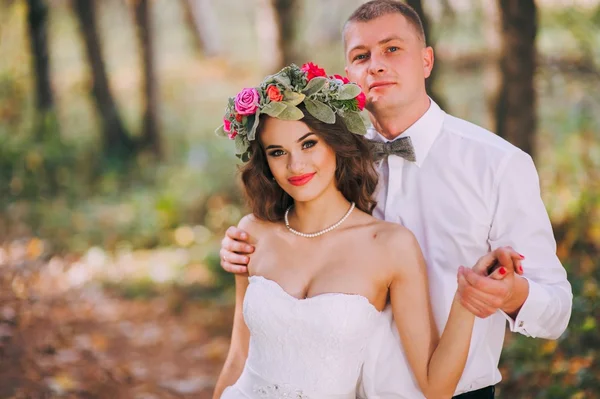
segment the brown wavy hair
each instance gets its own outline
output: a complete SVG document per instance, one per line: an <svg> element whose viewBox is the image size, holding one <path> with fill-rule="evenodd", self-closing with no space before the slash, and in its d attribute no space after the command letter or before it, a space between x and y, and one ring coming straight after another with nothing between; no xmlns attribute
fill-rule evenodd
<svg viewBox="0 0 600 399"><path fill-rule="evenodd" d="M370 146L364 137L351 133L347 128L341 118L337 117L335 124L327 124L318 120L308 113L302 103L298 106L305 115L301 120L336 153L336 165L335 176L336 186L348 201L355 202L357 208L371 215L376 204L372 196L377 186L378 178L371 156ZM264 124L259 122L256 140L250 141L250 149L251 153L249 161L241 167L241 177L247 201L252 213L259 219L272 222L282 221L286 210L293 202L293 198L282 189L275 181L268 165L265 152L258 139ZM263 114L261 118L269 117Z"/></svg>

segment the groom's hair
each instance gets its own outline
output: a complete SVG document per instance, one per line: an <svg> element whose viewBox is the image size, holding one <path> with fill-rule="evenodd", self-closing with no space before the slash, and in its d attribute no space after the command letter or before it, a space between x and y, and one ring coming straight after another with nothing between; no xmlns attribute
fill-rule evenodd
<svg viewBox="0 0 600 399"><path fill-rule="evenodd" d="M329 124L320 121L312 116L306 109L303 103L298 106L304 114L302 121L335 152L336 156L336 164L335 177L336 186L348 201L355 202L357 208L367 213L371 214L376 205L373 195L378 184L378 176L372 159L370 146L364 137L350 132L341 118L337 117L335 123ZM278 222L283 220L286 209L293 204L293 199L274 180L268 164L264 148L260 143L259 136L265 121L260 121L257 132L257 139L250 141L250 160L241 167L241 177L249 208L257 218L272 222ZM266 114L262 114L260 118L270 118Z"/></svg>
<svg viewBox="0 0 600 399"><path fill-rule="evenodd" d="M372 0L358 7L349 17L344 26L344 32L348 24L352 22L368 22L385 15L397 13L405 17L408 22L415 30L419 38L425 46L426 42L425 33L421 19L416 11L410 6L400 1L388 0Z"/></svg>

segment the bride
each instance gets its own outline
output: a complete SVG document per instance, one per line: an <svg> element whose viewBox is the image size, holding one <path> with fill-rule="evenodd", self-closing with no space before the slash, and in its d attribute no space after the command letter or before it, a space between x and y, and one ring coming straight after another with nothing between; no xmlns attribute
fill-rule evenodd
<svg viewBox="0 0 600 399"><path fill-rule="evenodd" d="M366 130L358 113L365 104L359 87L338 76L327 77L324 71L311 63L300 68L293 65L267 78L256 88L245 89L229 101L223 125L217 132L235 141L238 157L245 161L241 174L251 214L241 219L239 227L250 234L249 241L256 249L249 263L249 275L236 275L236 304L230 350L216 386L214 398L234 399L253 398L290 398L353 399L364 359L365 348L382 319L382 311L389 302L412 374L397 377L414 378L427 398L451 398L467 360L474 317L455 299L443 334L438 338L429 302L426 266L418 244L412 233L401 225L380 221L370 215L375 205L372 197L378 183L367 141L361 135ZM520 257L508 249L499 249L482 257L473 268L482 275L500 255L510 274L514 271L511 259ZM505 277L494 271L493 278Z"/></svg>

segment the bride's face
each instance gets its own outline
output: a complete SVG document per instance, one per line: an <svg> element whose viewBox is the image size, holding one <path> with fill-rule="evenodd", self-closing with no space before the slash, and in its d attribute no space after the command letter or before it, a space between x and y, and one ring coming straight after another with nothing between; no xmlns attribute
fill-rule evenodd
<svg viewBox="0 0 600 399"><path fill-rule="evenodd" d="M302 121L287 121L269 117L265 121L259 137L261 144L265 151L266 157L270 170L279 186L295 200L303 202L312 200L328 189L335 187L336 156L332 148Z"/></svg>

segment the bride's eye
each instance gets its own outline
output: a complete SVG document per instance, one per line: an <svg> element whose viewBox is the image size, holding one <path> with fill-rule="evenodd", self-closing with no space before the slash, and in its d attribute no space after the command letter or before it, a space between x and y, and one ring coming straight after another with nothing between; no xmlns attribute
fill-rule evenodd
<svg viewBox="0 0 600 399"><path fill-rule="evenodd" d="M305 149L313 147L317 144L317 141L315 140L308 140L303 143L303 149Z"/></svg>
<svg viewBox="0 0 600 399"><path fill-rule="evenodd" d="M271 152L270 151L269 155L274 157L278 157L284 154L284 151L282 150L275 150Z"/></svg>

